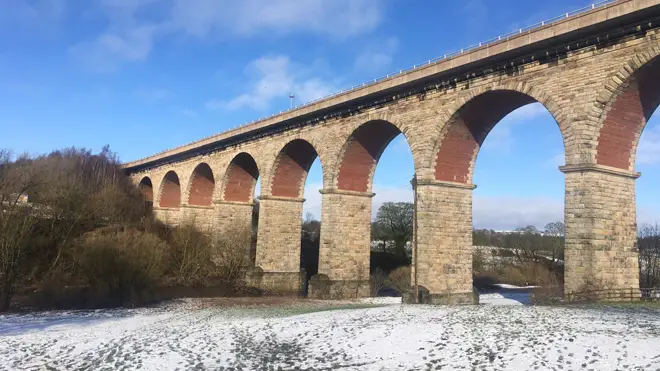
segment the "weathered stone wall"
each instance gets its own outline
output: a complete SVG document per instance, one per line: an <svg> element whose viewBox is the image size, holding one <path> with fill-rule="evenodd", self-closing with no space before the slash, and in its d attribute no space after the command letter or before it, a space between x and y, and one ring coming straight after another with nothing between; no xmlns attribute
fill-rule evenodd
<svg viewBox="0 0 660 371"><path fill-rule="evenodd" d="M304 273L299 271L293 272L267 272L258 267L253 267L246 275L246 282L248 286L255 287L260 289L267 293L273 294L300 295L306 278Z"/></svg>
<svg viewBox="0 0 660 371"><path fill-rule="evenodd" d="M330 280L369 280L370 234L371 208L372 194L332 190L322 193L322 212L319 260L319 273L327 275Z"/></svg>
<svg viewBox="0 0 660 371"><path fill-rule="evenodd" d="M624 288L639 287L636 214L635 209L635 189L634 180L637 174L600 166L587 167L564 167L566 179L566 200L565 212L566 230L565 253L565 292L579 292L602 288Z"/></svg>
<svg viewBox="0 0 660 371"><path fill-rule="evenodd" d="M299 272L300 268L302 214L303 199L288 199L272 197L261 197L260 202L260 208L258 228L256 260L255 265L261 268L266 272Z"/></svg>
<svg viewBox="0 0 660 371"><path fill-rule="evenodd" d="M219 233L223 233L234 230L238 228L251 228L252 222L253 203L229 202L219 201L214 206L214 229Z"/></svg>
<svg viewBox="0 0 660 371"><path fill-rule="evenodd" d="M181 221L180 215L181 211L179 208L162 208L153 208L154 217L159 220L169 225L179 225Z"/></svg>
<svg viewBox="0 0 660 371"><path fill-rule="evenodd" d="M472 191L473 187L458 183L440 182L422 183L417 185L418 217L418 253L417 274L418 284L433 294L464 294L468 297L472 292ZM415 273L413 268L411 282L414 283Z"/></svg>
<svg viewBox="0 0 660 371"><path fill-rule="evenodd" d="M567 166L582 167L595 164L600 133L616 90L633 72L660 53L657 30L609 45L589 46L569 52L565 57L547 62L533 60L507 73L491 73L443 88L401 98L390 103L342 117L331 117L313 125L288 130L204 155L158 166L131 174L137 185L147 175L152 181L156 216L171 223L179 223L177 208L159 209L164 175L173 170L179 178L181 189L181 205L188 204L191 175L195 167L203 162L209 165L214 177L213 207L218 217L209 224L225 225L233 219L248 220L247 208L224 202L222 189L232 180L227 178L229 163L240 153L248 154L256 162L263 197L271 196L279 155L288 143L298 139L309 143L319 156L323 167L324 189L329 190L322 195L322 231L319 273L327 276L330 281L363 281L368 279L372 181L375 155L370 157L364 168L370 170L365 192L341 193L335 191L351 181L338 179L345 152L363 153L349 145L354 131L368 122L379 120L390 123L404 134L412 152L416 175L421 183L439 181L437 167L444 159L441 149L453 123L470 118L462 109L475 98L494 90L515 91L543 104L556 120L563 139ZM638 273L636 267L634 179L587 172L568 172L566 176L567 289L577 290L587 273L593 272L595 279L607 281L614 277L617 285L634 285ZM419 233L420 277L432 293L467 292L471 286L470 266L471 224L471 190L428 185L420 186ZM291 236L299 233L301 212L296 222L289 221L296 212L266 206L259 217L268 227L261 232L270 241L260 241L259 246L265 251L259 260L266 262L287 261L294 242ZM507 94L497 94L479 104L480 113L506 107ZM471 144L467 152L473 151L466 175L454 179L465 185L470 185L475 158L479 148ZM232 183L247 188L252 191L254 184ZM360 189L364 189L365 180L361 178ZM479 132L468 125L469 133ZM466 172L464 163L457 171ZM520 104L511 104L509 109L514 109ZM608 241L607 250L602 241Z"/></svg>
<svg viewBox="0 0 660 371"><path fill-rule="evenodd" d="M181 224L188 223L193 225L200 230L208 233L212 233L216 227L216 219L215 221L216 212L212 206L200 206L184 205L180 207L180 220Z"/></svg>

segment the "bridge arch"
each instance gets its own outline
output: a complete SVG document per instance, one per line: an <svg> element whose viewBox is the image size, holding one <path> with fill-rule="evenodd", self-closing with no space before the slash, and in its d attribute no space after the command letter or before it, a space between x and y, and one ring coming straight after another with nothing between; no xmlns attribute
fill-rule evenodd
<svg viewBox="0 0 660 371"><path fill-rule="evenodd" d="M161 184L160 193L159 206L166 208L179 208L181 203L181 190L179 178L175 171L168 171L165 175Z"/></svg>
<svg viewBox="0 0 660 371"><path fill-rule="evenodd" d="M144 176L140 181L138 185L138 188L145 200L145 202L152 203L153 201L153 185L151 180L148 176Z"/></svg>
<svg viewBox="0 0 660 371"><path fill-rule="evenodd" d="M252 202L255 189L260 172L253 156L246 152L241 152L234 157L228 166L223 181L222 196L222 200L226 201L241 202Z"/></svg>
<svg viewBox="0 0 660 371"><path fill-rule="evenodd" d="M624 67L605 85L605 89L598 100L597 105L604 106L599 121L599 128L595 162L600 165L608 166L626 170L634 170L636 152L641 134L645 127L648 120L660 104L660 45L648 53L640 53L626 63Z"/></svg>
<svg viewBox="0 0 660 371"><path fill-rule="evenodd" d="M567 122L561 109L549 98L544 94L539 93L525 85L521 87L506 87L478 90L458 100L451 116L442 129L434 149L430 168L434 169L434 180L468 184L473 182L474 166L480 148L489 133L503 118L519 108L534 103L540 103L553 117L559 126L565 149L567 145Z"/></svg>
<svg viewBox="0 0 660 371"><path fill-rule="evenodd" d="M365 122L356 128L348 138L341 149L337 163L335 185L339 190L368 193L372 191L374 173L379 160L384 150L394 138L401 134L406 138L406 142L410 146L409 138L399 127L390 121L382 119L377 119ZM415 156L413 152L413 162Z"/></svg>
<svg viewBox="0 0 660 371"><path fill-rule="evenodd" d="M313 145L305 139L294 139L286 144L279 152L275 161L272 172L271 187L271 194L278 197L299 198L303 197L305 182L311 166L319 155Z"/></svg>
<svg viewBox="0 0 660 371"><path fill-rule="evenodd" d="M215 178L211 167L206 163L203 162L196 166L191 175L189 183L189 189L188 204L196 206L212 206L212 200L215 187Z"/></svg>

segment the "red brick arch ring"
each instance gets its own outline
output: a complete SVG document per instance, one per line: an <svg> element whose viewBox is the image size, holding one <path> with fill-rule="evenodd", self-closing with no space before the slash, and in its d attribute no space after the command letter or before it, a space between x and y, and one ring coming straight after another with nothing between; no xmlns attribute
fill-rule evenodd
<svg viewBox="0 0 660 371"><path fill-rule="evenodd" d="M173 171L168 171L165 175L161 184L160 191L160 195L159 206L165 208L179 208L181 203L181 190L179 178L177 174Z"/></svg>
<svg viewBox="0 0 660 371"><path fill-rule="evenodd" d="M153 202L153 185L151 180L148 176L144 176L141 180L138 186L139 191L140 191L143 196L145 201L149 202Z"/></svg>
<svg viewBox="0 0 660 371"><path fill-rule="evenodd" d="M644 53L634 56L607 84L603 92L596 103L597 107L605 107L598 122L599 128L596 156L595 160L597 164L634 171L635 157L640 136L648 120L660 104L660 46L654 49L652 53Z"/></svg>
<svg viewBox="0 0 660 371"><path fill-rule="evenodd" d="M222 196L222 200L227 201L248 203L253 201L254 190L259 176L259 170L256 162L252 156L245 152L241 152L234 157L230 163L223 179Z"/></svg>
<svg viewBox="0 0 660 371"><path fill-rule="evenodd" d="M271 194L274 196L292 198L302 198L304 193L304 186L309 171L318 154L313 145L303 139L294 139L286 144L278 154L273 167L271 186Z"/></svg>
<svg viewBox="0 0 660 371"><path fill-rule="evenodd" d="M503 118L517 109L532 103L541 103L551 114L555 119L562 134L564 148L567 142L566 119L561 109L548 97L525 84L477 90L457 101L455 106L450 110L449 118L446 122L436 143L430 165L434 170L435 180L467 184L472 184L474 166L479 150L488 134Z"/></svg>
<svg viewBox="0 0 660 371"><path fill-rule="evenodd" d="M372 188L373 175L379 159L388 144L398 135L404 133L394 124L389 121L381 119L366 122L355 129L342 148L339 156L336 185L338 189L342 190L360 192L370 192Z"/></svg>
<svg viewBox="0 0 660 371"><path fill-rule="evenodd" d="M215 180L213 172L209 165L206 163L201 163L196 166L191 175L189 185L189 189L188 204L196 206L211 206L212 204L213 193L215 188Z"/></svg>

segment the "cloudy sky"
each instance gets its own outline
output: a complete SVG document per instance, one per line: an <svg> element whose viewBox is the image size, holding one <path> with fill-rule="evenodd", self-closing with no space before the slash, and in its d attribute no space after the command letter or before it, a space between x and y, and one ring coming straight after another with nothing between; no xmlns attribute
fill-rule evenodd
<svg viewBox="0 0 660 371"><path fill-rule="evenodd" d="M289 105L288 93L294 92L298 104L333 92L589 4L582 0L529 1L525 0L481 0L459 1L413 0L0 0L0 147L37 154L72 145L98 150L106 143L127 162L231 128L239 124L280 111ZM564 162L560 133L551 115L540 105L529 105L518 110L498 124L483 146L475 169L474 224L479 228L509 229L528 224L542 226L547 222L563 219L563 176L556 168ZM641 223L660 221L660 197L656 191L660 180L660 114L656 114L642 136L636 169L644 173L637 184L638 219ZM406 140L399 136L387 149L376 171L374 210L384 201L412 200L409 181L413 173L412 158ZM307 179L306 210L319 216L321 170L317 161Z"/></svg>

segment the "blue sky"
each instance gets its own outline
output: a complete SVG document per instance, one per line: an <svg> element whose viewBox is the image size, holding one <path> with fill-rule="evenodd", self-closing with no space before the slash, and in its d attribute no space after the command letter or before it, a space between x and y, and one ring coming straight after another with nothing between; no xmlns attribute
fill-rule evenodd
<svg viewBox="0 0 660 371"><path fill-rule="evenodd" d="M106 143L127 162L204 137L289 107L288 92L295 92L298 104L461 48L589 4L581 0L530 1L524 0L419 1L399 0L88 0L0 0L0 146L35 154L73 145L99 150ZM552 116L538 104L517 110L497 125L484 144L475 169L474 226L507 229L527 224L540 225L563 218L563 176L556 168L563 163L561 137ZM656 114L642 136L637 170L644 173L637 184L638 220L645 223L660 220L660 197L654 192L660 179L660 114ZM385 200L412 200L408 182L414 170L406 141L400 136L387 148L376 171L374 210ZM306 210L318 215L319 205L320 167L317 162L307 179Z"/></svg>

